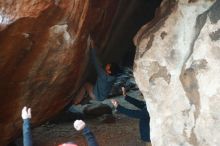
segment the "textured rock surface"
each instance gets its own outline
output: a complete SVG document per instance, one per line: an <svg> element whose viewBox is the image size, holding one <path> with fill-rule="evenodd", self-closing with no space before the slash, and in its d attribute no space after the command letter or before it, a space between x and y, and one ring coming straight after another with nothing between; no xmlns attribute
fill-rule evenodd
<svg viewBox="0 0 220 146"><path fill-rule="evenodd" d="M82 31L89 31L82 27L86 22L83 14L86 15L88 10L87 5L79 2L76 6L70 0L57 5L52 1L30 1L16 2L12 5L8 4L9 1L5 1L0 4L4 5L5 11L1 12L3 13L2 24L11 23L0 32L0 42L1 46L0 55L0 69L1 73L0 78L1 82L0 87L1 106L0 109L1 113L0 130L1 128L0 141L1 145L6 145L4 143L20 132L21 125L20 112L22 106L26 105L32 107L33 111L33 119L32 121L34 125L40 122L44 121L52 116L62 109L70 100L68 97L79 82L80 75L83 71L85 62L85 57L86 45L79 45L80 40L86 42L86 38L87 34ZM82 11L82 15L74 16L74 10L79 9ZM68 11L72 11L73 13L66 14ZM82 34L85 35L83 39Z"/></svg>
<svg viewBox="0 0 220 146"><path fill-rule="evenodd" d="M97 52L104 63L108 61L120 61L132 44L128 43L139 28L145 21L150 19L148 12L153 11L158 2L154 1L149 2L145 0L133 0L129 1L125 0L18 0L0 0L0 102L0 145L4 145L15 137L20 133L21 125L20 110L25 105L32 107L33 111L33 117L32 121L33 125L37 125L57 114L62 108L72 100L82 81L82 77L85 72L88 59L88 36L90 33L92 38L97 44L98 48Z"/></svg>
<svg viewBox="0 0 220 146"><path fill-rule="evenodd" d="M134 74L139 87L145 97L151 117L151 138L153 145L158 146L220 146L220 112L219 108L220 102L220 25L220 1L206 0L178 0L180 1L164 0L158 12L156 18L150 23L142 27L134 39L137 47L134 69Z"/></svg>
<svg viewBox="0 0 220 146"><path fill-rule="evenodd" d="M50 118L59 112L71 99L79 85L87 62L88 38L88 34L91 33L92 37L105 39L106 30L110 27L117 8L118 2L114 0L112 1L104 0L100 1L92 0L73 0L30 0L10 1L0 0L0 26L1 30L0 35L0 120L0 145L4 145L10 140L20 133L22 123L20 115L21 110L24 105L32 107L33 111L33 117L32 122L34 126ZM102 20L104 14L106 20ZM93 34L97 31L100 33Z"/></svg>

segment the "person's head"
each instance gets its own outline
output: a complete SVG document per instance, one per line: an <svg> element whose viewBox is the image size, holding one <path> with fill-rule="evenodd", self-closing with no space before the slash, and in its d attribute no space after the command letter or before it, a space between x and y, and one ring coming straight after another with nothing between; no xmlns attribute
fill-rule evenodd
<svg viewBox="0 0 220 146"><path fill-rule="evenodd" d="M107 65L106 63L105 70L108 75L112 75L113 76L115 75L119 72L119 68L118 64L114 63L108 63Z"/></svg>
<svg viewBox="0 0 220 146"><path fill-rule="evenodd" d="M69 143L64 143L57 146L78 146L78 145L72 142L67 142Z"/></svg>

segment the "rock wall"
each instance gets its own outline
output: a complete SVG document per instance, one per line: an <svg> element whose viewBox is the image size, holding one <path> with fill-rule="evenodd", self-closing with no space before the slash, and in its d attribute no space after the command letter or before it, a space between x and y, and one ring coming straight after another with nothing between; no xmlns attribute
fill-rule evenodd
<svg viewBox="0 0 220 146"><path fill-rule="evenodd" d="M9 141L14 139L20 133L22 121L20 115L21 110L24 105L31 106L33 116L32 125L36 126L52 117L62 110L72 100L74 100L74 96L85 78L86 71L88 64L89 36L95 41L99 57L103 63L111 61L121 61L126 52L131 52L135 50L131 40L136 32L146 21L150 19L155 8L161 0L150 0L152 1L141 0L68 0L0 0L0 127L1 131L0 136L0 145L6 145Z"/></svg>
<svg viewBox="0 0 220 146"><path fill-rule="evenodd" d="M134 39L137 48L135 58L134 73L137 83L145 98L151 118L150 127L151 125L151 136L152 144L156 146L220 146L220 112L219 108L220 102L220 23L220 1L208 0L180 0L176 1L170 0L164 0L157 12L155 19L141 28Z"/></svg>
<svg viewBox="0 0 220 146"><path fill-rule="evenodd" d="M0 89L0 145L5 145L16 136L20 133L22 123L20 113L23 106L26 105L32 108L32 124L35 125L39 124L55 115L65 107L74 97L73 96L79 87L88 61L88 47L89 41L88 37L89 33L93 39L101 42L106 39L108 34L106 31L111 27L114 16L118 8L118 0L107 0L28 0L11 1L0 0Z"/></svg>
<svg viewBox="0 0 220 146"><path fill-rule="evenodd" d="M86 22L84 17L87 16L88 10L88 2L84 4L82 3L74 4L70 1L55 3L52 1L45 1L25 1L19 2L7 1L1 2L1 6L4 7L1 18L2 30L0 34L0 42L1 46L0 55L0 67L1 73L0 78L1 82L0 89L1 104L0 111L1 118L0 124L0 128L2 132L0 135L0 141L1 145L5 145L5 143L20 132L21 125L20 114L21 108L25 105L32 107L33 111L33 116L32 121L34 125L40 122L44 121L52 116L62 109L71 99L68 97L79 82L80 75L85 67L85 53L87 44L81 45L80 41L86 42L87 29L83 28ZM82 14L79 14L75 17L73 11L77 9L81 9ZM72 13L66 14L68 11L72 11Z"/></svg>

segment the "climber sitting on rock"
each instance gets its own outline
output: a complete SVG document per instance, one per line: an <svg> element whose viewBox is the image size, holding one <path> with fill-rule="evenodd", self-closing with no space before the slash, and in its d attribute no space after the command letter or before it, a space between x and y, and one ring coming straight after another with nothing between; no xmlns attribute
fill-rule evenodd
<svg viewBox="0 0 220 146"><path fill-rule="evenodd" d="M24 107L23 107L21 116L23 120L23 145L26 146L32 146L31 127L30 129L31 110L31 108L27 108L26 106ZM98 145L95 138L93 134L87 126L86 128L86 125L84 121L80 120L76 120L73 125L74 127L77 131L81 131L82 129L83 134L87 140L88 146L98 146ZM61 144L58 146L79 146L73 142L68 142L66 143Z"/></svg>
<svg viewBox="0 0 220 146"><path fill-rule="evenodd" d="M105 68L103 69L101 64L97 58L96 55L94 42L92 40L91 42L91 51L90 49L91 60L94 66L98 76L97 75L97 79L95 85L93 85L90 83L85 83L83 87L81 89L79 93L75 99L74 104L79 104L82 100L84 98L85 92L87 92L90 98L94 99L95 100L101 101L105 100L108 96L116 79L116 76L119 72L119 66L115 63L110 63L106 64Z"/></svg>
<svg viewBox="0 0 220 146"><path fill-rule="evenodd" d="M134 110L128 109L120 105L117 100L113 99L111 101L113 105L116 109L117 111L130 117L136 118L139 119L139 125L140 135L142 140L147 143L147 146L149 146L151 145L150 140L150 128L149 124L150 120L149 114L147 110L146 103L142 101L135 99L127 95L126 96L126 91L124 87L122 87L122 91L123 95L124 96L126 101L127 101L135 106L141 110Z"/></svg>

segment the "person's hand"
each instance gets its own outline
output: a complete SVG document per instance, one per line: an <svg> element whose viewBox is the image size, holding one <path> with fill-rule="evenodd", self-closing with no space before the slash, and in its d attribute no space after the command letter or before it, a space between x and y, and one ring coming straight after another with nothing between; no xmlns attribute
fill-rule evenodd
<svg viewBox="0 0 220 146"><path fill-rule="evenodd" d="M111 101L114 107L117 108L118 106L118 101L114 99L111 99Z"/></svg>
<svg viewBox="0 0 220 146"><path fill-rule="evenodd" d="M76 130L79 131L85 128L85 124L86 125L84 121L80 120L76 120L73 125Z"/></svg>
<svg viewBox="0 0 220 146"><path fill-rule="evenodd" d="M121 87L123 97L124 96L126 96L126 91L125 87Z"/></svg>
<svg viewBox="0 0 220 146"><path fill-rule="evenodd" d="M31 119L31 108L26 109L28 108L25 106L24 106L22 110L22 114L21 115L22 119Z"/></svg>

